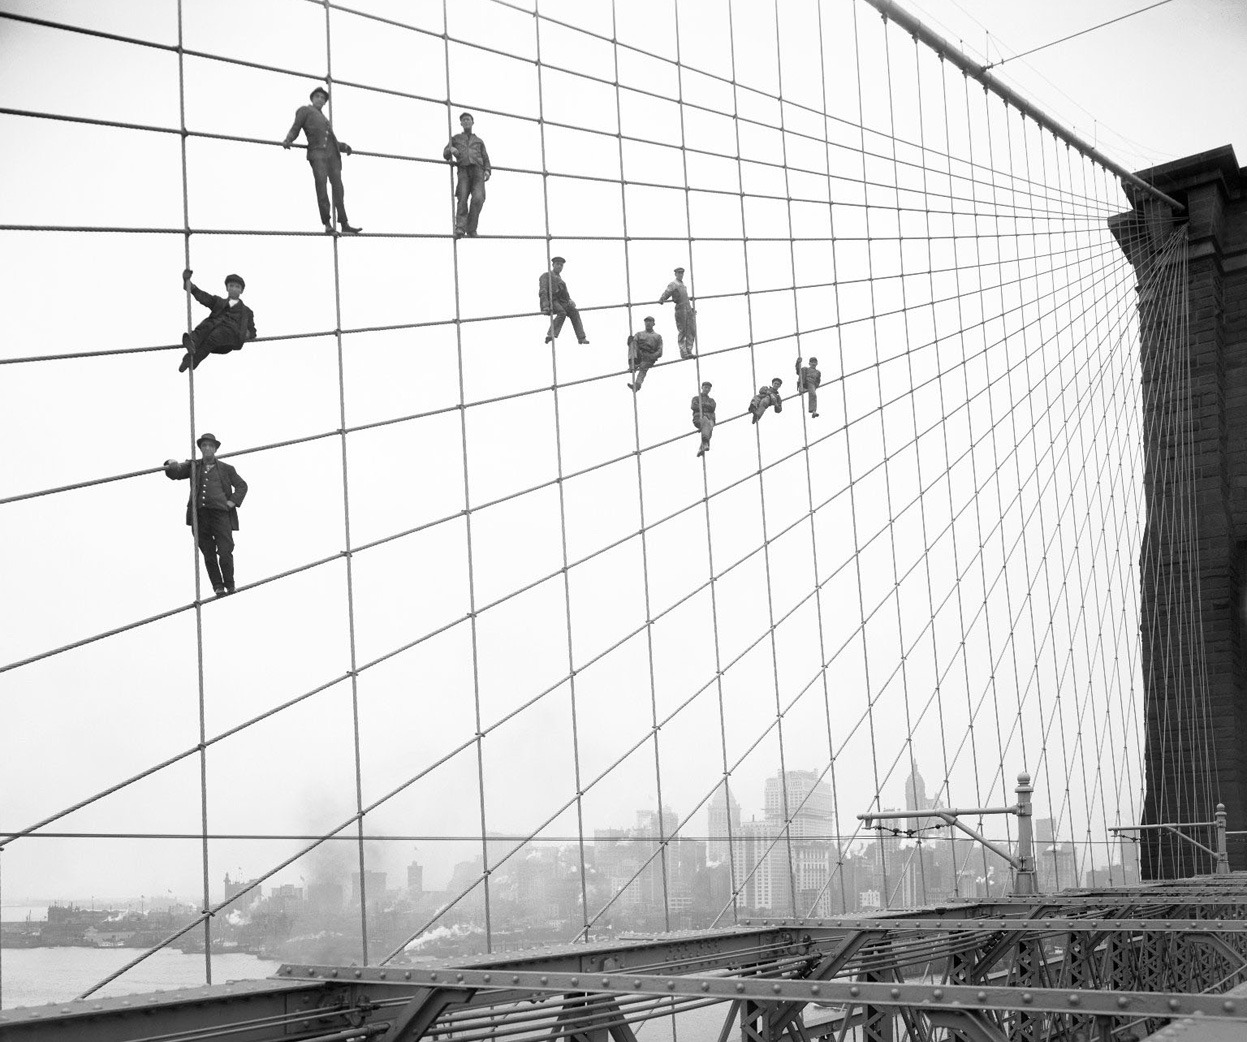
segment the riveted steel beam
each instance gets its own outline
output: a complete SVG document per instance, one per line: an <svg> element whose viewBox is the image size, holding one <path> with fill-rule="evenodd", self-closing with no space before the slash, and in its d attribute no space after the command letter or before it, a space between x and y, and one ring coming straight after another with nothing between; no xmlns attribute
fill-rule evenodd
<svg viewBox="0 0 1247 1042"><path fill-rule="evenodd" d="M1247 921L1230 919L1090 918L1053 917L1032 919L1010 917L957 919L923 918L892 919L880 918L858 919L798 920L788 921L793 928L813 931L810 936L817 940L821 935L816 931L860 931L932 933L989 933L1010 932L1054 934L1058 933L1151 932L1247 934Z"/></svg>
<svg viewBox="0 0 1247 1042"><path fill-rule="evenodd" d="M412 981L424 986L481 989L497 988L537 994L574 991L622 995L705 997L779 1003L798 1001L820 1004L862 1003L876 1006L995 1010L1025 1010L1171 1018L1198 1015L1213 1019L1247 1022L1247 1001L1226 1000L1223 996L1176 992L1098 991L1045 988L850 981L809 982L801 979L735 978L621 973L589 974L521 970L411 969ZM360 980L381 984L376 967L359 967ZM307 976L314 980L340 967L306 967Z"/></svg>

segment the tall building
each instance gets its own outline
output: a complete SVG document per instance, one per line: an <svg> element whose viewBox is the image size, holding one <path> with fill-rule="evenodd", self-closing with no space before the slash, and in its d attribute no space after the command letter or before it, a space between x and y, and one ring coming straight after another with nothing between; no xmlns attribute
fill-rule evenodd
<svg viewBox="0 0 1247 1042"><path fill-rule="evenodd" d="M728 861L730 849L729 839L739 833L741 822L740 804L731 794L725 780L716 791L711 800L708 811L708 861L712 863L721 863Z"/></svg>
<svg viewBox="0 0 1247 1042"><path fill-rule="evenodd" d="M752 819L741 823L732 836L735 849L735 884L738 889L739 900L747 909L772 911L778 914L791 912L791 889L787 881L786 846L774 822Z"/></svg>
<svg viewBox="0 0 1247 1042"><path fill-rule="evenodd" d="M768 896L771 903L756 906L798 915L826 915L832 906L829 891L830 870L835 850L835 805L830 788L815 771L790 770L766 779L764 790L765 826L770 840L775 840L765 864L755 873L768 875L768 884L758 886L758 897Z"/></svg>
<svg viewBox="0 0 1247 1042"><path fill-rule="evenodd" d="M905 810L918 810L929 809L935 805L935 801L928 799L925 781L915 765L905 784ZM931 819L915 817L908 819L907 828L915 831L931 824Z"/></svg>

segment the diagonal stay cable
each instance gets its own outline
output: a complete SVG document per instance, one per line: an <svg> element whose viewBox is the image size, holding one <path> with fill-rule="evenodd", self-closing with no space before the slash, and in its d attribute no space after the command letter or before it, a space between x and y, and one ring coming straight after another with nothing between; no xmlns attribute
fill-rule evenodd
<svg viewBox="0 0 1247 1042"><path fill-rule="evenodd" d="M59 820L69 814L86 806L131 784L149 776L157 771L175 763L196 751L198 746L183 751L144 770L119 783L109 787L94 795L76 803L22 830L0 844L0 849L9 842L38 830L47 825ZM259 714L249 720L224 731L205 743L205 746L214 744L239 732L256 723L262 722L279 712L327 690L351 676L351 673L347 672L339 675L322 684L275 707ZM356 672L361 672L421 643L443 633L462 622L467 617L461 617L450 621L416 639L359 666ZM651 624L672 612L702 591L709 587L713 580L707 580L706 582L681 598L653 618L647 625ZM848 489L841 489L820 503L810 511L810 515L835 501L839 496L844 494ZM699 505L702 501L698 499L692 503L657 521L653 527ZM722 577L751 557L757 551L755 549L717 574L717 577ZM516 595L516 591L478 610L475 614L502 603ZM731 485L727 486L715 494L721 494L733 487L751 479L753 475L747 474ZM527 585L522 589L528 589L550 579L559 573L557 572ZM791 525L775 535L775 540L783 537L793 526ZM842 565L832 572L828 581L838 575L840 571L846 565ZM541 698L546 693L555 688L552 687L526 704L523 708ZM883 533L884 529L882 529L862 546L866 546ZM923 489L909 506L913 505L925 493ZM774 462L771 466L777 466L784 462L787 457ZM991 387L987 387L978 393L981 394L989 392ZM335 560L340 554L323 560L327 561ZM833 435L824 435L819 441L825 440ZM966 453L973 451L974 445L966 449ZM900 446L897 451L903 451L908 446ZM641 629L639 629L623 639L628 639ZM910 507L906 506L899 512L902 514ZM498 723L504 722L510 716L502 718ZM1000 378L1007 377L1010 373L1006 372ZM604 549L609 549L619 543L615 543ZM949 521L950 527L955 519ZM937 541L941 536L936 536ZM1047 379L1047 373L1043 377ZM608 652L614 649L607 649ZM800 519L794 525L799 523Z"/></svg>
<svg viewBox="0 0 1247 1042"><path fill-rule="evenodd" d="M0 666L0 673L10 671L152 623L192 609L200 602L196 601L148 616L8 663ZM158 473L160 468L152 468L144 471L95 480L0 500L0 506L10 502L79 489L105 483ZM339 551L333 554L299 565L240 587L240 593L320 566L345 556L349 551ZM452 514L391 536L360 545L349 553L355 553L463 516L466 511L457 511ZM341 431L330 431L300 439L291 439L229 454L230 458L327 438L340 436ZM507 495L474 508L481 510L553 485L555 481L548 481ZM619 463L633 455L629 454L599 462L567 476L576 477ZM852 426L867 419L890 403L883 403L878 409L849 422L821 437L820 441L833 437ZM678 434L645 447L642 452L664 447L685 438L687 434ZM987 352L992 344L978 352L962 359L962 365ZM937 373L919 386L939 382L943 374ZM745 413L724 421L719 426L741 419ZM980 324L984 326L995 319L985 318ZM862 371L870 371L874 366L866 366ZM901 395L893 401L906 397ZM713 494L718 496L723 490Z"/></svg>

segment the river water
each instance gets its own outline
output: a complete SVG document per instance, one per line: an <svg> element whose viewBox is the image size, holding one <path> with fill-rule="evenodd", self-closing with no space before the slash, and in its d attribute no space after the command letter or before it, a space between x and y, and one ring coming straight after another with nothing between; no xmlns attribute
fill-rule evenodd
<svg viewBox="0 0 1247 1042"><path fill-rule="evenodd" d="M77 947L45 947L41 948L6 948L0 951L0 1005L6 1008L68 1001L141 953L142 949ZM186 954L170 948L158 952L95 994L116 995L204 985L205 981L205 962L202 954ZM212 961L213 983L266 977L275 972L279 963L240 953L213 954Z"/></svg>

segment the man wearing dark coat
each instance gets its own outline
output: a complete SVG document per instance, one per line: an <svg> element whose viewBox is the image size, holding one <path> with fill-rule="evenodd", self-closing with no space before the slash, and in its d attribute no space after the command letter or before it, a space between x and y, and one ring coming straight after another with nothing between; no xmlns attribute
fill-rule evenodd
<svg viewBox="0 0 1247 1042"><path fill-rule="evenodd" d="M798 380L798 394L804 393L808 394L808 413L813 418L818 417L818 409L817 390L821 383L821 373L817 367L817 358L811 357L807 366L803 366L799 355L796 362L796 369Z"/></svg>
<svg viewBox="0 0 1247 1042"><path fill-rule="evenodd" d="M712 384L708 381L701 383L701 393L693 397L691 401L693 427L700 432L701 438L700 447L696 455L700 457L709 450L711 437L715 424L716 401L709 394Z"/></svg>
<svg viewBox="0 0 1247 1042"><path fill-rule="evenodd" d="M663 337L654 331L655 318L648 316L644 318L645 329L628 337L628 357L629 369L635 376L628 386L635 391L640 390L649 369L661 358L663 351Z"/></svg>
<svg viewBox="0 0 1247 1042"><path fill-rule="evenodd" d="M227 296L223 298L203 292L191 282L192 269L184 269L182 274L184 289L190 292L198 302L209 309L210 315L197 325L192 333L183 334L182 340L186 353L179 366L179 372L196 368L209 353L223 354L242 348L245 342L255 339L257 334L252 310L239 299L246 285L241 276L234 274L226 275L225 282Z"/></svg>
<svg viewBox="0 0 1247 1042"><path fill-rule="evenodd" d="M472 133L474 118L469 112L463 112L460 117L462 132L452 136L443 153L444 158L454 163L457 167L455 237L476 237L479 218L486 196L485 184L491 177L492 169L487 150L481 138Z"/></svg>
<svg viewBox="0 0 1247 1042"><path fill-rule="evenodd" d="M204 433L196 442L203 459L181 461L170 459L164 461L165 475L172 480L190 480L191 488L186 514L186 522L195 534L214 593L219 596L235 592L233 532L239 530L238 510L247 492L248 486L231 464L215 459L220 443L211 433Z"/></svg>
<svg viewBox="0 0 1247 1042"><path fill-rule="evenodd" d="M326 181L332 187L333 204L342 234L355 234L362 230L349 224L344 203L344 189L341 177L341 154L352 155L350 146L336 138L329 119L321 112L329 97L328 90L319 86L310 93L311 104L298 107L292 125L281 145L288 150L301 130L307 139L307 158L313 173L320 218L326 233L333 234L334 230Z"/></svg>
<svg viewBox="0 0 1247 1042"><path fill-rule="evenodd" d="M777 413L782 411L782 397L778 389L782 384L782 379L777 377L773 379L769 385L762 385L755 396L751 399L749 411L753 418L753 424L757 424L767 409L773 407Z"/></svg>
<svg viewBox="0 0 1247 1042"><path fill-rule="evenodd" d="M551 317L551 322L545 342L550 343L558 336L566 319L570 318L579 344L589 344L576 304L570 298L566 284L561 275L566 259L558 255L551 259L551 270L544 273L539 277L539 305L542 313Z"/></svg>

